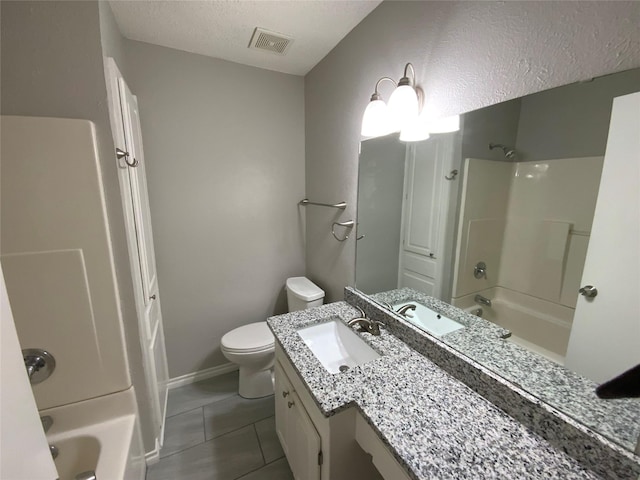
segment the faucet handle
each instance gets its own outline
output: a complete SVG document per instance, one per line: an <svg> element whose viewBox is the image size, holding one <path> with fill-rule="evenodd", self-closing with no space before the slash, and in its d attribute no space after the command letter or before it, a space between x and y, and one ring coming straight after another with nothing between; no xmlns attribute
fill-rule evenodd
<svg viewBox="0 0 640 480"><path fill-rule="evenodd" d="M49 429L50 429L54 422L52 417L48 415L40 417L41 422L45 433L47 433Z"/></svg>

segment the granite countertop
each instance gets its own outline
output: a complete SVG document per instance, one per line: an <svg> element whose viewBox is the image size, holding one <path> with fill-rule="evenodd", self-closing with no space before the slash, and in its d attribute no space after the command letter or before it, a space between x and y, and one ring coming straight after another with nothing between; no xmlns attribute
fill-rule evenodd
<svg viewBox="0 0 640 480"><path fill-rule="evenodd" d="M640 436L640 402L636 399L617 399L604 401L595 395L596 384L590 380L577 374L554 362L503 338L508 331L484 319L465 312L445 302L408 288L404 288L372 295L372 299L393 304L415 302L420 303L466 326L466 328L441 336L441 341L461 352L508 380L575 419L584 425L604 435L611 440L628 450L633 451Z"/></svg>
<svg viewBox="0 0 640 480"><path fill-rule="evenodd" d="M555 449L548 443L469 388L446 373L428 359L416 352L384 329L378 338L364 332L359 335L383 356L373 361L340 374L331 374L325 370L297 333L297 329L337 317L346 321L359 315L358 311L343 301L319 307L269 318L268 323L276 338L324 415L329 416L350 407L356 407L411 477L415 479L448 478L531 478L595 479L599 477L569 456Z"/></svg>

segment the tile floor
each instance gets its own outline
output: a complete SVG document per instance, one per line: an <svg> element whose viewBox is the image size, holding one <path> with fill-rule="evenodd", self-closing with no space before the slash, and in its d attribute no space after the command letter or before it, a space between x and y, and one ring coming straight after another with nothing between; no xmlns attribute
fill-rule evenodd
<svg viewBox="0 0 640 480"><path fill-rule="evenodd" d="M238 384L238 371L169 391L165 431L165 439L158 463L148 468L146 480L203 480L207 479L224 480L294 480L275 432L274 396L251 400L243 399L237 394Z"/></svg>

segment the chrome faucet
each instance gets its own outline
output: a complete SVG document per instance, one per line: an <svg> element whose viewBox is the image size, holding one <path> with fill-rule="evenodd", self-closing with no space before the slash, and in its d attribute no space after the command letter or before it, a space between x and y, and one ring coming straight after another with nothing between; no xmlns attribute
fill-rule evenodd
<svg viewBox="0 0 640 480"><path fill-rule="evenodd" d="M491 300L479 294L476 294L474 298L475 303L487 306L487 307L491 307L492 303Z"/></svg>
<svg viewBox="0 0 640 480"><path fill-rule="evenodd" d="M362 316L354 318L348 322L348 326L352 327L357 325L361 331L367 332L375 336L379 336L381 333L380 329L380 325L384 325L382 323L372 319L367 318L365 313L360 307L356 307L360 312Z"/></svg>
<svg viewBox="0 0 640 480"><path fill-rule="evenodd" d="M40 417L41 422L45 433L47 433L49 429L50 429L54 422L52 417L48 415Z"/></svg>
<svg viewBox="0 0 640 480"><path fill-rule="evenodd" d="M357 324L360 328L360 331L364 331L369 333L375 336L379 336L381 333L380 328L381 322L366 318L362 317L358 317L351 320L347 323L351 327Z"/></svg>
<svg viewBox="0 0 640 480"><path fill-rule="evenodd" d="M397 310L397 313L401 315L407 317L406 312L410 310L416 310L416 305L412 304L408 304L401 307Z"/></svg>

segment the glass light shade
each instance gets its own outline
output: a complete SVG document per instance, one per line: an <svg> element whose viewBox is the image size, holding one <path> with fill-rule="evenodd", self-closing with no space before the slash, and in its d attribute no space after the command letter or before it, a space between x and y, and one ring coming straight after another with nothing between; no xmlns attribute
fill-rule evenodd
<svg viewBox="0 0 640 480"><path fill-rule="evenodd" d="M384 101L380 100L372 100L367 106L363 115L361 135L365 137L373 137L384 136L391 132L389 121L389 115L388 108Z"/></svg>
<svg viewBox="0 0 640 480"><path fill-rule="evenodd" d="M414 121L418 117L419 111L419 103L416 91L412 86L406 85L401 85L396 88L389 99L389 111L392 131L397 131L402 130L404 126Z"/></svg>
<svg viewBox="0 0 640 480"><path fill-rule="evenodd" d="M446 133L458 131L460 130L460 115L454 115L448 117L436 119L429 121L428 128L429 133Z"/></svg>
<svg viewBox="0 0 640 480"><path fill-rule="evenodd" d="M418 118L412 122L404 126L400 133L399 140L405 142L414 142L419 141L426 140L430 137L427 123L422 121Z"/></svg>

